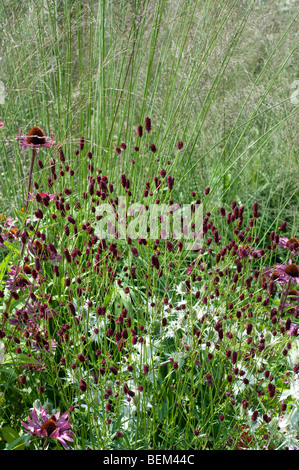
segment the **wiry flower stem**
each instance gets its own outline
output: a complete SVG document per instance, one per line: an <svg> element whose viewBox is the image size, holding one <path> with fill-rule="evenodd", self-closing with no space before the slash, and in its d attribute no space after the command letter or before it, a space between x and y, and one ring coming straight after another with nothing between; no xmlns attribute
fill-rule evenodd
<svg viewBox="0 0 299 470"><path fill-rule="evenodd" d="M283 316L283 315L287 298L291 283L291 279L290 279L285 289L285 293L283 290L282 292L280 302L282 306L281 315L281 319Z"/></svg>
<svg viewBox="0 0 299 470"><path fill-rule="evenodd" d="M42 450L46 450L45 449L48 443L48 439L46 438L43 444Z"/></svg>
<svg viewBox="0 0 299 470"><path fill-rule="evenodd" d="M32 153L31 165L30 166L29 177L28 184L27 197L25 209L25 214L27 211L27 210L29 202L29 197L31 186L32 177L33 169L36 154L36 150L37 149L33 148Z"/></svg>

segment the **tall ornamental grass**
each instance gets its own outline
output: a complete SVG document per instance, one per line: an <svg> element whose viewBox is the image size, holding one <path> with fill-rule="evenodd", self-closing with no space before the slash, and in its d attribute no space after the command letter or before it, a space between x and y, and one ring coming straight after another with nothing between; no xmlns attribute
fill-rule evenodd
<svg viewBox="0 0 299 470"><path fill-rule="evenodd" d="M298 447L298 337L299 333L298 200L298 161L296 153L298 13L295 2L231 1L66 1L0 2L1 29L0 78L4 92L0 106L1 191L0 200L0 403L1 449L196 449L292 449Z"/></svg>

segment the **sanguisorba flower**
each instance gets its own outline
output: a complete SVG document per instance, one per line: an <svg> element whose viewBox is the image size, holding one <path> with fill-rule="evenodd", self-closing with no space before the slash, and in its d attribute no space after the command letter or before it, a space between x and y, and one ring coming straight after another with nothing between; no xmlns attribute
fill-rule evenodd
<svg viewBox="0 0 299 470"><path fill-rule="evenodd" d="M42 407L40 407L40 419L38 416L37 410L33 409L31 412L32 420L29 415L27 418L28 424L22 421L20 422L27 432L35 436L56 439L64 448L68 450L70 448L66 442L67 441L73 442L73 438L70 436L75 435L69 428L73 428L69 420L69 412L65 412L60 418L60 410L58 410L56 414L48 415L47 411Z"/></svg>
<svg viewBox="0 0 299 470"><path fill-rule="evenodd" d="M21 134L21 130L17 137L20 142L21 146L23 150L27 149L29 147L36 149L37 153L38 153L40 148L42 147L51 148L54 142L53 138L51 138L51 140L46 139L49 137L45 135L41 128L37 126L35 126L31 129L30 129L26 136Z"/></svg>

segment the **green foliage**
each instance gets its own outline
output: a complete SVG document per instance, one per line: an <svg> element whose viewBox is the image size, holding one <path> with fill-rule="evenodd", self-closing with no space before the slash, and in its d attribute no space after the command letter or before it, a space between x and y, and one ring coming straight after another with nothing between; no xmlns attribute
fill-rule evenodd
<svg viewBox="0 0 299 470"><path fill-rule="evenodd" d="M270 233L287 220L287 237L298 236L298 162L296 132L298 105L292 98L292 84L298 75L296 22L299 16L292 1L284 9L283 2L152 0L79 0L32 0L24 2L0 2L0 26L2 34L0 79L7 89L4 104L0 104L0 146L1 152L0 233L6 238L0 246L0 331L0 401L1 449L60 448L59 442L22 434L20 420L25 421L32 410L46 409L49 414L69 410L75 436L71 446L76 449L196 449L277 448L295 443L297 403L294 390L298 340L284 330L287 320L295 321L297 304L279 310L288 296L287 287L276 284L277 291L269 296L262 277L265 267L288 262L290 253L283 249L268 249L262 258L243 257L238 281L233 281L237 267L231 251L218 259L219 250L233 240L240 250L247 241L239 238L235 226L219 216L219 207L232 212L232 202L245 207L244 222L257 250L268 246ZM107 240L108 249L98 250L85 226L88 221L95 230L97 217L106 198L88 191L93 177L106 175L114 190L107 189L107 201L123 195L128 206L132 200L145 204L169 204L169 198L186 205L200 197L205 213L209 210L212 223L221 227L221 245L212 240L201 254L180 250L176 239L172 251L150 239L146 245L121 239ZM25 205L31 149L23 151L15 137L19 129L25 134L36 124L57 141L53 148L41 148L33 172L34 191L61 194L69 209L58 211L56 199L43 206L31 197L26 214ZM37 285L31 274L22 271L25 281L13 299L6 283L12 280L11 267L23 268L25 254L31 267L36 267L36 255L40 254L41 270ZM35 252L31 241L38 239L38 229L57 250L57 258ZM135 129L149 115L152 119L152 131L139 137ZM16 230L26 228L30 242L24 254ZM256 225L250 225L252 202L258 201L261 214ZM238 367L244 374L232 373L231 351L239 352ZM267 369L278 392L269 398ZM121 173L130 180L130 191L119 183ZM150 263L154 253L159 257L159 270ZM285 396L288 409L282 413L280 396ZM76 152L82 135L85 140L84 151ZM59 161L58 146L64 150L66 162ZM33 213L39 206L44 210L42 220ZM174 188L167 187L167 176L174 176ZM224 337L218 337L218 321L222 322ZM148 197L143 193L147 181L152 185ZM118 156L115 150L122 142L127 145ZM248 322L254 325L250 338L246 331ZM70 263L66 261L65 248L73 255ZM260 414L256 422L251 419L254 409ZM161 187L154 186L154 176L161 179ZM154 154L148 148L154 142L158 151ZM245 282L257 273L248 289ZM277 432L280 421L287 431ZM272 423L262 417L266 414L271 415ZM138 249L138 256L133 256L132 247Z"/></svg>

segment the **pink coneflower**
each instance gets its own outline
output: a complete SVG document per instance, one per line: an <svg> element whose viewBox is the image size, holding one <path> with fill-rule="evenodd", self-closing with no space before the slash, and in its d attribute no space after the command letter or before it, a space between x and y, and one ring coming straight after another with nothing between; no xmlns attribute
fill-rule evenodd
<svg viewBox="0 0 299 470"><path fill-rule="evenodd" d="M41 338L39 342L36 342L32 343L32 348L37 351L40 352L43 350L46 351L50 351L57 348L57 343L53 340L52 339L50 340L49 341L43 338ZM52 346L49 346L49 342L50 344Z"/></svg>
<svg viewBox="0 0 299 470"><path fill-rule="evenodd" d="M270 268L266 266L263 268L263 272L262 279L265 278L275 281L280 284L284 284L284 282L281 282L279 279L279 277L274 268Z"/></svg>
<svg viewBox="0 0 299 470"><path fill-rule="evenodd" d="M291 324L289 331L287 333L288 335L295 336L299 336L299 329L298 325L294 324Z"/></svg>
<svg viewBox="0 0 299 470"><path fill-rule="evenodd" d="M60 418L60 410L55 414L48 416L47 411L42 407L40 407L40 419L35 408L31 411L32 420L29 415L27 418L28 424L22 421L20 422L27 432L35 436L56 439L66 450L70 449L66 442L67 441L73 442L71 435L76 435L68 429L73 428L69 421L69 411L65 412Z"/></svg>
<svg viewBox="0 0 299 470"><path fill-rule="evenodd" d="M29 303L26 309L24 310L17 310L15 314L11 316L10 315L9 323L12 325L18 325L18 326L22 324L27 326L27 330L30 334L34 334L37 330L39 326L39 323L40 319L37 313L37 306L33 305ZM32 333L29 332L32 331Z"/></svg>
<svg viewBox="0 0 299 470"><path fill-rule="evenodd" d="M3 127L5 123L5 120L4 122L0 122L0 127Z"/></svg>
<svg viewBox="0 0 299 470"><path fill-rule="evenodd" d="M281 237L283 238L279 238L278 246L283 248L287 248L292 252L292 256L293 255L299 254L299 241L297 238L293 237L289 238L289 239L286 237Z"/></svg>
<svg viewBox="0 0 299 470"><path fill-rule="evenodd" d="M239 245L238 248L238 253L240 258L244 258L247 257L251 260L252 258L257 259L262 257L265 255L265 251L263 249L259 250L254 249L252 246L248 245Z"/></svg>
<svg viewBox="0 0 299 470"><path fill-rule="evenodd" d="M5 237L10 238L18 238L18 237L20 233L18 228L14 226L13 226L7 231L5 231Z"/></svg>
<svg viewBox="0 0 299 470"><path fill-rule="evenodd" d="M276 264L273 269L271 273L275 273L276 276L278 276L278 280L277 282L281 284L287 284L288 282L294 286L299 283L299 267L290 259L288 264Z"/></svg>
<svg viewBox="0 0 299 470"><path fill-rule="evenodd" d="M23 151L29 147L36 149L37 153L38 153L40 148L42 147L51 148L54 143L54 141L52 137L51 140L47 140L48 135L45 135L41 128L37 126L34 126L27 134L25 137L21 132L20 130L19 135L17 138L20 142Z"/></svg>
<svg viewBox="0 0 299 470"><path fill-rule="evenodd" d="M38 363L34 363L34 364L29 362L21 366L22 367L26 370L29 371L38 371L45 370L47 367L44 361L41 357L36 357L35 360L39 361Z"/></svg>
<svg viewBox="0 0 299 470"><path fill-rule="evenodd" d="M8 276L6 284L6 288L9 290L15 289L15 290L19 289L23 289L24 290L29 287L39 287L36 285L34 286L30 281L27 276L26 276L22 273L29 274L31 273L25 272L25 269L21 268L22 267L13 266L10 272L8 272ZM16 281L14 286L14 280L16 276Z"/></svg>
<svg viewBox="0 0 299 470"><path fill-rule="evenodd" d="M62 258L62 255L57 253L52 245L52 244L47 245L42 243L38 240L34 240L33 244L29 239L28 246L28 248L31 253L35 256L39 256L39 258L47 260L49 259L51 261L57 263L57 262L61 262Z"/></svg>
<svg viewBox="0 0 299 470"><path fill-rule="evenodd" d="M25 212L27 212L29 201L29 195L31 187L31 182L34 164L35 158L39 151L41 147L51 148L54 142L53 137L51 140L47 140L47 137L42 130L42 129L35 125L27 134L26 136L22 135L21 130L17 138L20 142L22 149L24 150L31 146L32 150L32 155L29 173L27 196L25 208ZM39 159L38 163L41 168L43 167L42 163ZM22 251L25 249L23 244Z"/></svg>
<svg viewBox="0 0 299 470"><path fill-rule="evenodd" d="M0 233L0 247L3 248L8 248L2 243L8 239L8 237L6 236L2 234L4 233Z"/></svg>
<svg viewBox="0 0 299 470"><path fill-rule="evenodd" d="M7 219L5 215L0 215L0 229L1 227L5 231L0 233L0 247L5 248L6 248L4 244L2 243L8 239L14 238L18 238L19 234L19 230L14 225L14 220L10 217L8 218ZM9 230L5 230L6 229L4 228L9 228Z"/></svg>
<svg viewBox="0 0 299 470"><path fill-rule="evenodd" d="M291 300L289 301L295 302L299 302L299 293L296 289L292 289L288 291L287 298Z"/></svg>

